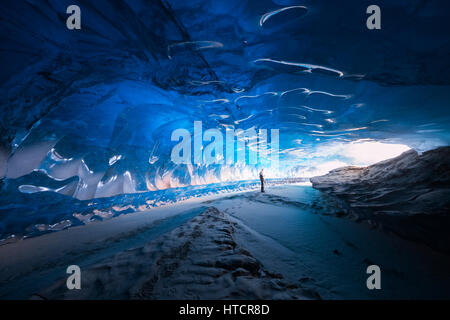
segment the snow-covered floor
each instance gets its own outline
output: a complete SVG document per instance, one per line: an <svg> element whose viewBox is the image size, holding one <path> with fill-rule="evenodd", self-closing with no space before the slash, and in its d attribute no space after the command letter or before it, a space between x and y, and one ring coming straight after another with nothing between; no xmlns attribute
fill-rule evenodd
<svg viewBox="0 0 450 320"><path fill-rule="evenodd" d="M269 187L265 195L255 191L241 192L198 198L144 212L121 216L107 221L95 223L0 246L0 298L29 298L36 294L48 298L195 298L206 299L239 298L291 299L297 298L352 299L394 298L450 298L450 258L427 248L372 229L366 224L335 216L338 205L332 198L308 186L285 185ZM66 268L72 264L80 265L82 272L82 291L65 290ZM381 267L381 290L367 290L366 285L366 267L375 263Z"/></svg>

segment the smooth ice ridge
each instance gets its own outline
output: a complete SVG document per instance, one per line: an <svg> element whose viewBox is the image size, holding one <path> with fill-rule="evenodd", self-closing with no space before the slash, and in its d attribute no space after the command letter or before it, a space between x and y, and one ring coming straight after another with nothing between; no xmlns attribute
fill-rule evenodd
<svg viewBox="0 0 450 320"><path fill-rule="evenodd" d="M307 7L303 6L288 6L290 7L286 7L269 12L263 15L260 20L259 25L262 27L265 22L273 16L288 10L297 9L302 9L303 11L307 11Z"/></svg>
<svg viewBox="0 0 450 320"><path fill-rule="evenodd" d="M302 69L306 72L311 72L317 70L322 71L326 71L341 77L345 76L343 72L339 70L323 66L311 64L294 62L284 61L280 60L276 60L268 58L260 58L262 59L258 59L254 60L254 63L262 62L263 63L272 63L285 65L290 66L298 67Z"/></svg>
<svg viewBox="0 0 450 320"><path fill-rule="evenodd" d="M223 44L219 42L215 41L188 41L186 42L182 42L169 45L167 49L169 58L172 59L172 57L177 51L182 50L186 50L190 49L197 50L201 50L215 48L219 48L223 47Z"/></svg>

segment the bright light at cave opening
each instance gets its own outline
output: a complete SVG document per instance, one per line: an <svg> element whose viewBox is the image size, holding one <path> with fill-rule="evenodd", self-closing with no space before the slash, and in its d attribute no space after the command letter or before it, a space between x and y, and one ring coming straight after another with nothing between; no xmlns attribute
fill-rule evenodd
<svg viewBox="0 0 450 320"><path fill-rule="evenodd" d="M348 143L333 143L317 146L314 151L305 153L305 158L296 160L299 165L292 169L295 176L302 177L311 177L323 175L336 168L348 166L368 166L384 160L390 159L398 156L404 152L411 149L407 145L384 143L376 141L357 141Z"/></svg>
<svg viewBox="0 0 450 320"><path fill-rule="evenodd" d="M353 165L366 166L385 160L396 157L406 151L411 150L407 145L399 144L394 144L384 143L373 141L368 141L366 142L357 142L348 144L344 149L344 155L354 161Z"/></svg>

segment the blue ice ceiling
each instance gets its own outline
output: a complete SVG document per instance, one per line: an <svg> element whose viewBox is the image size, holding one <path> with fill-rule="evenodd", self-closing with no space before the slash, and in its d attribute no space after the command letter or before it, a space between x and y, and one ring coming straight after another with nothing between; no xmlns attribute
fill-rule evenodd
<svg viewBox="0 0 450 320"><path fill-rule="evenodd" d="M18 1L3 1L0 16L0 82L1 116L0 171L3 192L33 193L40 191L55 191L81 200L182 186L254 178L260 166L176 165L169 159L172 148L171 134L177 127L192 130L194 121L202 121L205 128L280 129L280 170L270 173L275 176L295 175L298 168L313 167L327 161L345 164L356 164L348 154L346 146L357 141L374 141L407 146L421 151L449 143L450 102L450 25L448 1L375 1L382 8L382 30L366 29L366 9L373 1L260 1L230 0L224 1L102 0L90 1L38 0ZM82 30L66 29L66 8L73 3L79 5L82 12Z"/></svg>

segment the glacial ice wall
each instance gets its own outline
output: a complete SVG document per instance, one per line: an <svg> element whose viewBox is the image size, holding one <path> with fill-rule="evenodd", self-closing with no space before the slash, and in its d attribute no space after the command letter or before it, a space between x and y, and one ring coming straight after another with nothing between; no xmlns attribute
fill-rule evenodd
<svg viewBox="0 0 450 320"><path fill-rule="evenodd" d="M291 177L336 165L352 164L344 148L334 148L361 141L373 141L403 145L422 151L449 143L450 99L450 78L448 1L377 1L382 10L382 30L368 30L365 25L368 1L311 1L271 0L189 1L169 0L23 1L5 0L0 13L0 102L2 113L0 120L0 153L1 201L4 211L28 197L57 197L62 196L85 200L195 185L254 179L260 168L267 166L264 156L254 166L244 163L199 165L175 164L169 157L176 142L170 140L172 132L180 127L192 132L194 121L201 121L204 128L231 129L279 129L279 166L276 170L266 169L269 177ZM66 8L73 3L79 5L82 12L82 30L66 29Z"/></svg>

